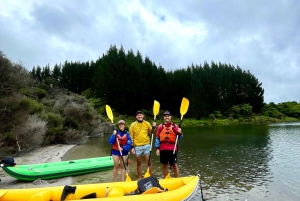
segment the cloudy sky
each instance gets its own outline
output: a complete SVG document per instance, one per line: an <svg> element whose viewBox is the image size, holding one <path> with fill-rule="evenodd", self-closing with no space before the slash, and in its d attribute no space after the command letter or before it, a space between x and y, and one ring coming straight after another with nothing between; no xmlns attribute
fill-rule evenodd
<svg viewBox="0 0 300 201"><path fill-rule="evenodd" d="M51 67L67 60L84 62L96 59L105 54L111 45L116 45L119 50L122 45L126 52L131 49L135 52L139 51L145 59L146 55L152 61L166 69L186 68L192 64L203 64L205 60L210 63L211 61L225 63L240 67L244 70L248 70L261 82L265 92L265 103L273 102L278 103L288 101L295 101L300 102L300 0L186 0L182 1L170 0L124 0L120 1L112 0L87 0L83 1L59 0L48 1L44 0L0 0L0 49L10 59L15 62L20 61L29 70L38 65L44 67L47 63Z"/></svg>

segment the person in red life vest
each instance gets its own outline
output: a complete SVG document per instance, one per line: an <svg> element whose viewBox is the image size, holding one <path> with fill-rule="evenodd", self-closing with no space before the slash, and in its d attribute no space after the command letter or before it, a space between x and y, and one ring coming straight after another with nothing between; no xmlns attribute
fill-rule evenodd
<svg viewBox="0 0 300 201"><path fill-rule="evenodd" d="M157 129L155 146L157 150L156 149L156 154L161 157L160 158L160 162L162 163L163 167L163 173L165 178L168 174L168 165L172 166L174 175L174 177L179 177L179 171L177 163L177 152L178 150L176 146L175 151L174 155L173 153L174 149L177 135L180 140L183 136L182 130L177 125L172 122L171 121L171 113L167 110L164 114L163 119L164 117L164 123L160 124Z"/></svg>
<svg viewBox="0 0 300 201"><path fill-rule="evenodd" d="M132 145L132 141L129 132L125 130L125 121L121 119L118 123L119 128L118 130L114 130L109 140L109 142L112 146L112 153L114 164L113 174L114 176L114 181L117 181L119 163L121 166L121 180L125 182L125 168L123 163L121 157L123 157L124 161L126 161L126 158L130 149ZM122 156L121 155L120 151L122 152Z"/></svg>

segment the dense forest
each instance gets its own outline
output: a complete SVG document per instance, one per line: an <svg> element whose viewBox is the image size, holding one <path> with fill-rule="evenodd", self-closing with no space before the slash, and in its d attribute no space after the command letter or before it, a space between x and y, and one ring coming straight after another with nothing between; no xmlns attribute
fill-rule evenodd
<svg viewBox="0 0 300 201"><path fill-rule="evenodd" d="M133 115L137 110L142 109L148 110L152 108L153 100L160 101L161 108L172 111L175 115L179 115L178 108L180 104L182 97L188 98L190 102L190 111L187 115L190 117L201 118L217 111L227 116L231 111L232 106L238 105L247 104L251 107L251 112L259 113L263 107L264 99L264 90L260 81L248 71L243 70L238 66L235 67L229 64L211 62L210 64L206 62L202 65L193 65L180 69L166 71L162 66L158 66L147 57L143 58L140 52L135 53L131 50L126 53L122 47L119 49L115 46L111 46L108 51L95 61L79 62L66 61L62 64L57 64L51 68L49 65L42 67L38 66L33 68L31 72L33 78L39 81L41 87L47 90L51 86L58 86L69 90L78 94L83 94L89 98L93 98L95 105L100 107L107 104L114 108L118 112L122 114Z"/></svg>

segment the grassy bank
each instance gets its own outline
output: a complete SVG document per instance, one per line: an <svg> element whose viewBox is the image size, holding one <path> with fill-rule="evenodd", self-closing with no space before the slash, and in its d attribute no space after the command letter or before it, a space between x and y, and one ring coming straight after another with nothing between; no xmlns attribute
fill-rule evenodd
<svg viewBox="0 0 300 201"><path fill-rule="evenodd" d="M255 116L251 116L253 117L234 119L235 118L230 118L214 119L214 120L207 118L200 119L198 120L194 118L186 118L184 117L182 122L182 126L196 126L215 125L220 125L239 124L243 124L247 123L254 124L263 124L281 122L295 122L300 121L300 119L289 117L284 117L280 119L263 116L257 116L259 115ZM117 126L117 122L122 119L125 120L126 124L126 128L128 129L131 123L135 121L135 117L133 116L128 116L120 115L116 117L114 117L114 122ZM176 117L172 117L172 121L177 124L179 124L180 120L180 118ZM153 117L145 116L145 120L149 121L151 124L153 120ZM156 119L157 124L159 124L163 122L163 121L162 117ZM107 117L107 121L111 121L108 119Z"/></svg>

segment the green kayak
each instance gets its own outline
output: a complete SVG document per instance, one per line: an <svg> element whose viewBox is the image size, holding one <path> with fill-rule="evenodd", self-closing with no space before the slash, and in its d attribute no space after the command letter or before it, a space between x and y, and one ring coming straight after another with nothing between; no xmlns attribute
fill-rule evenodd
<svg viewBox="0 0 300 201"><path fill-rule="evenodd" d="M107 156L103 157L91 158L66 161L55 162L38 164L18 165L10 166L11 165L1 163L2 169L9 175L19 180L28 181L33 181L37 179L47 180L51 179L64 177L83 174L101 171L108 170L113 168L113 160L111 156Z"/></svg>

